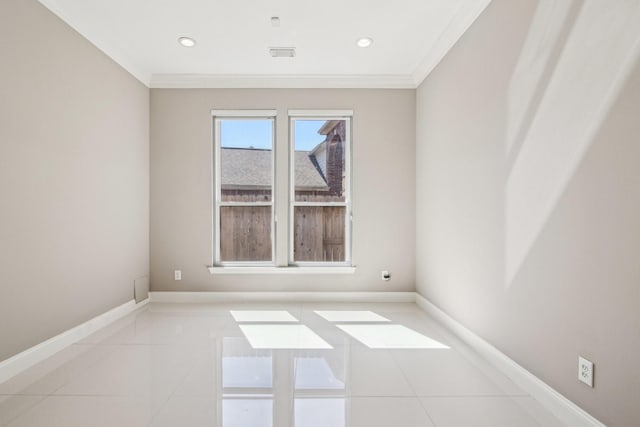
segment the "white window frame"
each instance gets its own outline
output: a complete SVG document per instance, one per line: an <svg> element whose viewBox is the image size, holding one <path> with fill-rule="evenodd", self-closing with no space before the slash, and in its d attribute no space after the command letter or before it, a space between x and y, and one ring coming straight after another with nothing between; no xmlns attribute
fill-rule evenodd
<svg viewBox="0 0 640 427"><path fill-rule="evenodd" d="M266 267L275 266L276 252L276 233L275 200L276 187L275 174L275 164L277 144L276 137L276 110L212 110L213 146L213 194L213 213L212 217L214 250L213 266L224 267ZM220 122L224 120L270 120L272 125L271 175L272 179L271 198L270 202L223 202L221 195L221 166L220 162L221 144L221 128ZM271 206L271 223L270 232L272 257L270 261L221 261L221 232L220 228L221 208L227 206L235 207L246 206Z"/></svg>
<svg viewBox="0 0 640 427"><path fill-rule="evenodd" d="M297 267L352 267L352 223L353 219L351 203L352 191L351 187L352 177L351 148L353 111L349 110L288 110L289 126L289 236L288 240L289 250L289 265ZM295 200L295 120L338 120L345 121L345 139L344 143L345 163L345 202L300 202ZM294 261L295 206L345 206L345 261L339 262L311 261Z"/></svg>

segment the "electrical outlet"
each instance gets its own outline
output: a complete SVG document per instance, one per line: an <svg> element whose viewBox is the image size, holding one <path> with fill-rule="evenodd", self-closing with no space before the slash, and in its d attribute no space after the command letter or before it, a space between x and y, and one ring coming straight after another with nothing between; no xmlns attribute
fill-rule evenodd
<svg viewBox="0 0 640 427"><path fill-rule="evenodd" d="M385 270L381 271L381 279L384 281L389 281L391 276L389 272Z"/></svg>
<svg viewBox="0 0 640 427"><path fill-rule="evenodd" d="M578 379L582 382L586 384L591 387L593 387L593 377L594 367L592 362L579 356L578 361Z"/></svg>
<svg viewBox="0 0 640 427"><path fill-rule="evenodd" d="M180 281L182 278L181 270L174 270L174 280L176 281Z"/></svg>

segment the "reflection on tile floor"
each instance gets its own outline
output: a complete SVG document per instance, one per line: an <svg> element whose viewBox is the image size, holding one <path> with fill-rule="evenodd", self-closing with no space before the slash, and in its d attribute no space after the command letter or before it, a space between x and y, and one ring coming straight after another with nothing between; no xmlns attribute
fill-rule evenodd
<svg viewBox="0 0 640 427"><path fill-rule="evenodd" d="M486 426L495 427L562 426L548 412L505 377L478 358L413 304L335 304L291 303L163 304L151 303L0 385L0 426L118 426L319 427L434 426L439 427Z"/></svg>

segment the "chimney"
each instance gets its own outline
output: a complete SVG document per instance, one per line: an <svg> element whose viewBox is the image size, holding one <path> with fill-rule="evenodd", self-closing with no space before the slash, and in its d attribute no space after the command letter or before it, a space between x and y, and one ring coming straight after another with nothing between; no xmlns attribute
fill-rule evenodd
<svg viewBox="0 0 640 427"><path fill-rule="evenodd" d="M327 135L327 183L329 187L329 194L333 196L341 196L343 191L344 153L344 142L345 126L344 121L337 121L336 124Z"/></svg>

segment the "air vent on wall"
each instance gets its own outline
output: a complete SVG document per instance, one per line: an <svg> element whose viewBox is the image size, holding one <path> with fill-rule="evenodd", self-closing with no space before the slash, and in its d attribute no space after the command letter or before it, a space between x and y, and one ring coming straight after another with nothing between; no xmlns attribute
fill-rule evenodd
<svg viewBox="0 0 640 427"><path fill-rule="evenodd" d="M280 58L292 58L296 56L295 49L294 47L272 47L274 48L269 48L270 55L275 58L277 57Z"/></svg>

